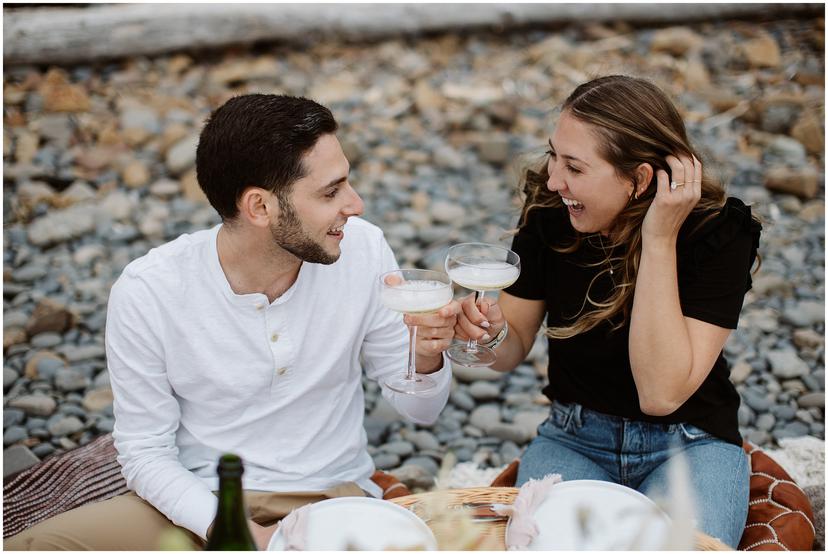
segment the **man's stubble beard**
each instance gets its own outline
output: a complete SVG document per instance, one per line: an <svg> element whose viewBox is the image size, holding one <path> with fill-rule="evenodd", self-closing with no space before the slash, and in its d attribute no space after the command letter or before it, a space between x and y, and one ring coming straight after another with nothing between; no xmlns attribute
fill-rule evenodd
<svg viewBox="0 0 828 554"><path fill-rule="evenodd" d="M327 252L322 245L313 240L304 230L298 217L290 202L279 199L280 215L278 222L270 225L270 231L276 245L305 262L327 265L332 264L338 260L340 254L332 254Z"/></svg>

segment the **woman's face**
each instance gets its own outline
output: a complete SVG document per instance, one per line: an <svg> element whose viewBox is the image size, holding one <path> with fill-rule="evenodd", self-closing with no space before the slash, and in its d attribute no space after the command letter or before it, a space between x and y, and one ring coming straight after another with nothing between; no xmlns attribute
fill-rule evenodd
<svg viewBox="0 0 828 554"><path fill-rule="evenodd" d="M564 110L550 141L552 153L549 160L547 188L561 196L568 209L571 223L576 230L585 233L599 232L607 236L615 219L627 204L633 191L632 181L619 178L613 166L599 155L599 141L594 131L594 126L579 120Z"/></svg>

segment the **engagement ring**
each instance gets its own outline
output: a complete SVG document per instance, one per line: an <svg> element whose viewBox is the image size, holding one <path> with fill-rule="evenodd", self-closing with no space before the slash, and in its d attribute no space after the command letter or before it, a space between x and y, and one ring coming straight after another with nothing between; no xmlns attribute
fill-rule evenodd
<svg viewBox="0 0 828 554"><path fill-rule="evenodd" d="M685 183L677 183L676 181L672 181L670 186L671 190L675 190L677 187L681 187L685 186Z"/></svg>

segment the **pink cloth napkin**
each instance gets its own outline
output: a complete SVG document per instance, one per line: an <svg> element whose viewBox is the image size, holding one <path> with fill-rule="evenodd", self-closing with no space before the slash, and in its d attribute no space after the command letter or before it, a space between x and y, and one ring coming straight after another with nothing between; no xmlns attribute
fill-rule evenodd
<svg viewBox="0 0 828 554"><path fill-rule="evenodd" d="M287 551L302 551L306 550L306 538L310 504L291 511L280 523L280 527L284 541L284 549Z"/></svg>
<svg viewBox="0 0 828 554"><path fill-rule="evenodd" d="M496 513L510 517L506 542L507 550L526 550L539 532L534 516L535 511L545 499L551 487L562 481L561 474L550 474L540 480L530 480L521 486L513 504L495 508Z"/></svg>

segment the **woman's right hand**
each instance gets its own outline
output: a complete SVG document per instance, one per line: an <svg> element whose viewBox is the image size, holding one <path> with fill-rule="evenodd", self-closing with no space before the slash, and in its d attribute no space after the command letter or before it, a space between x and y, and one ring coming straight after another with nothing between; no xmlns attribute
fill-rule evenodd
<svg viewBox="0 0 828 554"><path fill-rule="evenodd" d="M463 340L473 339L484 343L492 340L502 329L505 323L505 319L500 308L495 299L484 296L479 303L475 303L475 294L473 293L461 300L461 311L457 318L457 322L454 328L455 338Z"/></svg>

